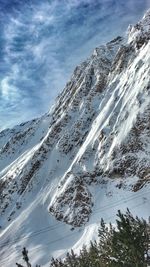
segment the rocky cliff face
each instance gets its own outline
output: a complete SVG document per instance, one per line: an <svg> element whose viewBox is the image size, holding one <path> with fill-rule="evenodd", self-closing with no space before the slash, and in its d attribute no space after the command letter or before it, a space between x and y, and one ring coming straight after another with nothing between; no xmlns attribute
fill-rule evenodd
<svg viewBox="0 0 150 267"><path fill-rule="evenodd" d="M22 209L23 204L28 198L32 199L32 194L37 195L42 191L46 190L46 206L49 212L57 219L73 226L81 226L88 221L95 204L91 188L92 183L100 187L111 180L118 189L130 190L136 192L142 188L148 186L150 179L150 67L150 11L148 11L142 20L134 26L130 26L128 30L128 38L118 37L105 45L96 48L90 58L77 67L62 93L58 97L55 104L48 113L39 118L20 125L11 130L5 130L0 133L0 204L1 216L12 222L18 209ZM130 181L127 186L126 181Z"/></svg>

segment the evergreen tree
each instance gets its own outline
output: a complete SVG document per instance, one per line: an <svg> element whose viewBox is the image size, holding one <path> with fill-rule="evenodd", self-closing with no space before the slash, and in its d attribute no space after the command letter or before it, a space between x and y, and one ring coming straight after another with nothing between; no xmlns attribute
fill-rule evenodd
<svg viewBox="0 0 150 267"><path fill-rule="evenodd" d="M24 247L22 251L23 259L26 263L27 265L27 267L31 267L31 265L29 261L28 252L28 250Z"/></svg>
<svg viewBox="0 0 150 267"><path fill-rule="evenodd" d="M111 223L108 228L103 220L101 222L101 226L99 230L99 235L100 239L99 242L99 246L101 257L102 262L106 264L107 266L112 267L142 267L146 266L146 264L144 256L147 252L147 245L148 239L147 224L145 220L133 217L133 216L128 209L125 215L120 212L122 211L118 211L116 223L116 228L112 227Z"/></svg>
<svg viewBox="0 0 150 267"><path fill-rule="evenodd" d="M109 228L106 224L103 219L101 219L101 223L100 227L98 231L99 241L98 248L99 246L99 251L100 255L101 263L104 264L108 265L111 259L112 247L112 240L113 232L113 228L111 224L109 224Z"/></svg>
<svg viewBox="0 0 150 267"><path fill-rule="evenodd" d="M69 252L66 254L65 262L66 266L75 267L75 258L73 253L73 257Z"/></svg>
<svg viewBox="0 0 150 267"><path fill-rule="evenodd" d="M92 267L102 267L102 263L101 262L99 250L98 245L96 241L90 243L89 254L89 266Z"/></svg>
<svg viewBox="0 0 150 267"><path fill-rule="evenodd" d="M112 257L116 258L117 262L123 266L136 267L142 267L146 266L145 260L144 256L146 252L147 234L147 225L146 221L137 217L135 219L133 216L130 212L131 211L127 210L126 214L122 214L119 210L117 216L119 217L116 221L117 225L117 229L113 229L112 242Z"/></svg>
<svg viewBox="0 0 150 267"><path fill-rule="evenodd" d="M87 249L85 245L84 244L80 252L79 259L79 266L82 267L87 267L89 262L89 254Z"/></svg>
<svg viewBox="0 0 150 267"><path fill-rule="evenodd" d="M65 267L65 265L62 261L61 259L56 259L52 258L51 260L50 267Z"/></svg>

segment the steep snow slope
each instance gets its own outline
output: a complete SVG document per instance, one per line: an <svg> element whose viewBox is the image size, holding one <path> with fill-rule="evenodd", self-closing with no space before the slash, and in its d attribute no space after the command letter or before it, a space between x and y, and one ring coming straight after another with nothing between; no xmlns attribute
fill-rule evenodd
<svg viewBox="0 0 150 267"><path fill-rule="evenodd" d="M140 22L134 26L129 27L127 40L121 37L95 49L91 57L77 67L62 93L58 97L56 103L48 113L39 118L16 127L11 130L5 130L0 133L0 208L1 212L0 227L0 256L1 266L11 267L19 258L19 254L23 246L27 246L33 263L38 262L43 266L47 266L51 256L63 256L66 251L73 247L75 250L79 250L83 243L88 243L90 239L96 237L96 232L101 216L108 221L114 221L116 212L119 208L125 210L128 206L136 215L148 217L150 200L149 196L150 166L150 85L150 11L148 11Z"/></svg>

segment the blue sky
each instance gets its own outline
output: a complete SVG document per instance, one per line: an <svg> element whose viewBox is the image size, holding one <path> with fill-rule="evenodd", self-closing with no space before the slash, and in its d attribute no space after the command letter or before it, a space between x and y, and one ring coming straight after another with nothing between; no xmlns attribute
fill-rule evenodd
<svg viewBox="0 0 150 267"><path fill-rule="evenodd" d="M38 0L0 0L0 129L6 128L38 116L49 110L59 92L63 89L73 70L76 65L89 56L95 47L110 40L118 35L122 35L130 24L134 23L142 17L146 9L150 8L150 0L52 0L40 1Z"/></svg>

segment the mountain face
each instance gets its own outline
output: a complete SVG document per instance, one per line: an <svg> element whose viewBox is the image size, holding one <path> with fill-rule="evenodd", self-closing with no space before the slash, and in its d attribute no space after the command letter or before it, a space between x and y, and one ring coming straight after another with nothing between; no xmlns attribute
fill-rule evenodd
<svg viewBox="0 0 150 267"><path fill-rule="evenodd" d="M147 11L142 20L134 26L129 26L127 38L118 37L105 45L101 45L95 49L92 55L75 69L73 75L49 112L37 119L22 124L11 129L6 129L0 133L0 211L1 215L0 224L1 249L2 266L12 266L10 262L6 262L6 245L11 245L11 253L15 260L22 245L32 246L45 245L46 238L30 242L27 237L44 227L54 227L53 230L63 225L64 237L70 230L70 226L75 229L76 239L71 237L72 241L67 241L69 246L63 245L59 247L52 246L52 240L48 239L51 244L48 248L49 258L45 260L43 251L38 258L42 261L43 266L47 266L50 255L61 255L71 247L80 247L89 238L93 238L96 222L95 213L98 213L98 219L111 213L121 207L128 207L132 209L134 201L139 205L138 200L143 199L144 209L139 211L144 217L148 216L148 190L150 179L150 68L150 11ZM63 238L62 233L57 231L58 240ZM91 233L85 239L85 228ZM109 207L111 211L104 213ZM11 243L13 239L16 243Z"/></svg>

